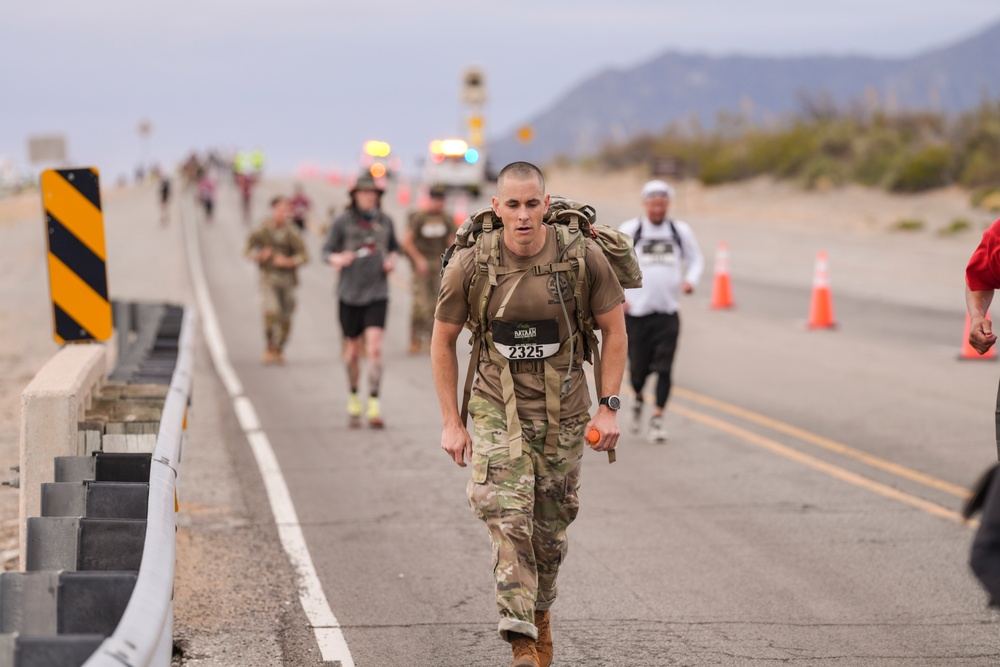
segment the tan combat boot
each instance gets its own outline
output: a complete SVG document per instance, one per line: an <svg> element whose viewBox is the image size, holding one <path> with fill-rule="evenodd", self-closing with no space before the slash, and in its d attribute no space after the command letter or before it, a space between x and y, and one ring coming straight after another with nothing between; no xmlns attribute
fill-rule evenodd
<svg viewBox="0 0 1000 667"><path fill-rule="evenodd" d="M539 667L539 663L535 640L526 635L512 632L509 637L514 657L511 667Z"/></svg>
<svg viewBox="0 0 1000 667"><path fill-rule="evenodd" d="M539 661L539 667L549 667L553 658L553 646L551 633L550 616L550 610L536 611L534 617L534 622L538 632L538 638L536 644L536 649Z"/></svg>

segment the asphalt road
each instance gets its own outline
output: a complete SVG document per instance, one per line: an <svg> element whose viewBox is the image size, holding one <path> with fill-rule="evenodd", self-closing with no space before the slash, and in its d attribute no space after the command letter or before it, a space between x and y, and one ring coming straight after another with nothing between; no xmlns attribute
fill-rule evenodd
<svg viewBox="0 0 1000 667"><path fill-rule="evenodd" d="M560 575L560 598L553 610L557 665L993 665L1000 659L998 620L966 565L973 530L956 519L964 490L995 456L991 414L1000 364L956 361L962 328L961 272L952 285L835 293L837 331L806 331L811 256L798 286L783 258L794 248L816 248L800 232L744 229L747 245L732 244L737 309L721 312L709 310L712 243L730 230L730 220L697 225L709 262L699 293L684 302L675 394L668 412L669 443L655 446L636 436L624 437L614 466L596 452L585 456L581 514L570 530L570 553ZM235 191L222 189L217 221L196 224L206 273L230 359L281 467L316 574L358 667L507 665L510 649L496 637L489 541L464 499L469 470L456 467L439 449L439 415L427 357L407 356L408 268L393 276L382 400L387 422L385 431L349 431L332 273L318 258L319 236L308 237L314 260L304 269L287 365L263 367L255 268L240 255L248 228L236 216ZM199 487L237 482L267 564L292 571L275 554L278 532L268 525L263 485L218 381L208 377L196 385L212 404L224 455L196 472ZM281 664L313 664L319 651L295 600L272 631ZM851 266L852 249L886 260L867 278L877 282L909 270L906 246L822 237L832 256ZM205 552L218 576L231 576L230 588L253 591L260 578L285 576L227 563L225 553ZM241 639L224 648L204 648L192 664L239 664ZM346 201L342 188L312 184L319 210ZM259 215L268 196L290 185L267 181L258 193ZM401 225L404 216L394 197L387 196L388 213ZM184 625L191 642L198 645L198 620ZM934 296L945 289L958 294L953 306ZM607 207L625 218L627 200ZM968 252L963 248L943 253L952 259ZM186 199L179 211L196 214ZM853 276L845 283L871 284Z"/></svg>

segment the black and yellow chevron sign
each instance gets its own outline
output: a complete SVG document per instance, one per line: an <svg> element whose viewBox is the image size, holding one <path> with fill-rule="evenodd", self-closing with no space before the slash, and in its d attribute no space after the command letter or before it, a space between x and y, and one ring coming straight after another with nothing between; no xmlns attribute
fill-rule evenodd
<svg viewBox="0 0 1000 667"><path fill-rule="evenodd" d="M98 170L94 168L46 169L41 176L41 189L47 229L49 282L54 315L54 337L57 342L92 340L105 341L112 335L112 312L108 291L105 239Z"/></svg>

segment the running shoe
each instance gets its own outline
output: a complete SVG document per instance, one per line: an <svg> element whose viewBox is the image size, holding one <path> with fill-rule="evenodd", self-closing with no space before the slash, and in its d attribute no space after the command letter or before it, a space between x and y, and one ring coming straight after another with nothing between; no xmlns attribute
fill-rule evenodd
<svg viewBox="0 0 1000 667"><path fill-rule="evenodd" d="M663 417L653 417L650 421L648 436L649 442L656 444L661 444L666 442L668 438L668 434L663 424Z"/></svg>
<svg viewBox="0 0 1000 667"><path fill-rule="evenodd" d="M361 424L362 404L357 394L353 393L349 395L348 408L349 424L351 428L359 428Z"/></svg>
<svg viewBox="0 0 1000 667"><path fill-rule="evenodd" d="M384 428L384 422L381 413L379 403L377 398L371 397L368 402L367 417L369 428L378 429Z"/></svg>
<svg viewBox="0 0 1000 667"><path fill-rule="evenodd" d="M636 402L632 407L632 416L629 427L631 433L636 435L640 433L642 429L642 416L643 402Z"/></svg>

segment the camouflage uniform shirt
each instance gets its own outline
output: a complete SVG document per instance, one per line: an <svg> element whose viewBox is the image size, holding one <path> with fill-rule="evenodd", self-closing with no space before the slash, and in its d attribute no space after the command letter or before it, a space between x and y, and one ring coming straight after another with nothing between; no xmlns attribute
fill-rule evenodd
<svg viewBox="0 0 1000 667"><path fill-rule="evenodd" d="M517 293L509 300L504 321L557 320L559 327L560 342L568 339L570 327L576 327L575 304L572 287L568 284L565 273L525 277L517 286ZM477 246L473 245L457 253L449 263L443 277L435 318L453 324L464 324L468 318L470 281L476 269ZM605 314L624 302L624 292L608 260L595 242L587 240L586 269L589 275L591 309L595 315ZM546 420L544 376L540 373L519 373L514 375L514 388L519 417L523 420ZM582 366L574 364L569 393L560 402L561 419L573 418L590 409L590 396ZM555 231L548 228L545 246L535 256L524 258L512 254L501 240L500 265L529 270L534 266L555 262L560 252ZM502 410L504 404L500 368L486 359L480 358L474 392ZM489 327L506 295L521 278L521 273L511 273L499 277L497 286L492 292L487 312ZM558 299L561 290L569 322ZM567 368L557 368L563 375Z"/></svg>
<svg viewBox="0 0 1000 667"><path fill-rule="evenodd" d="M272 221L267 220L251 233L246 244L245 252L247 256L258 250L270 247L274 253L298 259L300 264L305 263L309 258L304 244L296 228L290 224L285 224L280 227L275 226ZM297 285L297 268L276 268L270 259L260 265L261 278L275 284L291 286Z"/></svg>

